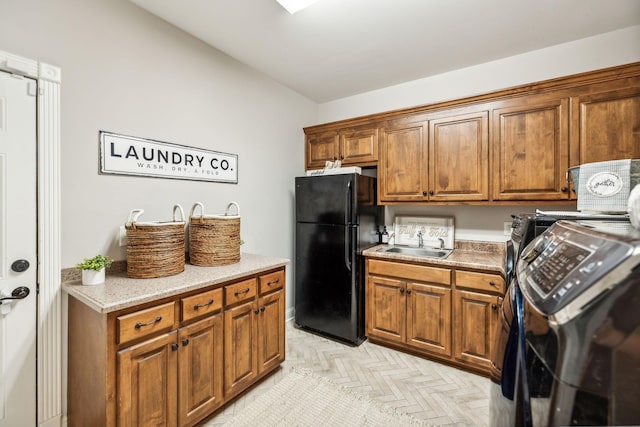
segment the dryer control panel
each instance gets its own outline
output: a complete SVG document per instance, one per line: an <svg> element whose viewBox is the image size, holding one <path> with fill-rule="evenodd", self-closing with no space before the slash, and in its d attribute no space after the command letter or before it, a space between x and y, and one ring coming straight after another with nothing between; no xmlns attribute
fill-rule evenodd
<svg viewBox="0 0 640 427"><path fill-rule="evenodd" d="M582 303L594 293L593 298L608 286L602 286L602 279L624 261L633 255L637 245L630 238L628 241L610 236L600 230L567 221L558 221L534 240L525 248L517 265L517 276L519 285L524 295L532 306L544 315L554 315L577 299ZM576 311L575 306L570 316L578 315L580 307ZM596 284L601 284L597 289L591 290Z"/></svg>

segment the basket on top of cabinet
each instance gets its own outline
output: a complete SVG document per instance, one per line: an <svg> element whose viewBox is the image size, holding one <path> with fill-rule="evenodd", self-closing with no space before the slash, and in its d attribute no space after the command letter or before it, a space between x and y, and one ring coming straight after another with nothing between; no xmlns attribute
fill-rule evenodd
<svg viewBox="0 0 640 427"><path fill-rule="evenodd" d="M202 203L196 202L192 208L190 215L189 228L189 256L191 264L199 266L216 266L236 263L240 261L240 209L238 204L232 201L228 204L224 215L205 215ZM228 212L233 205L236 209L236 215L232 215ZM200 215L195 215L196 209L200 207Z"/></svg>
<svg viewBox="0 0 640 427"><path fill-rule="evenodd" d="M132 210L125 226L127 237L127 276L131 278L154 278L174 275L184 271L185 259L185 228L184 211L180 205L176 204L173 209L173 219L170 221L138 222L138 218L144 212L141 208ZM178 211L181 216L177 218Z"/></svg>

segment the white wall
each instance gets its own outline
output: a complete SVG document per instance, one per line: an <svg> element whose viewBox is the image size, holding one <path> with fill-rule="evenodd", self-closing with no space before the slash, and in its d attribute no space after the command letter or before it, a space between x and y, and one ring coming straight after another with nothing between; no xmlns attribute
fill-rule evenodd
<svg viewBox="0 0 640 427"><path fill-rule="evenodd" d="M123 0L76 1L72 0L0 0L0 49L58 66L62 68L62 140L61 144L62 188L62 267L72 267L84 257L104 253L116 259L126 259L125 249L116 245L117 228L124 223L131 208L144 208L143 220L165 220L170 218L172 205L179 202L188 212L194 202L201 201L208 213L222 213L230 200L237 201L241 207L241 236L245 243L243 251L293 259L293 177L303 173L303 127L315 121L318 105ZM98 130L103 130L239 155L239 184L227 184L98 174Z"/></svg>
<svg viewBox="0 0 640 427"><path fill-rule="evenodd" d="M538 81L619 65L640 61L640 26L635 26L483 64L393 86L337 100L319 105L318 124L382 112L465 97ZM570 206L560 206L546 207L541 204L539 206L485 207L454 206L421 208L417 207L390 207L386 209L387 224L391 223L396 214L455 216L457 239L502 241L507 238L503 233L503 223L510 220L510 213L533 211L537 207L553 210L576 209Z"/></svg>

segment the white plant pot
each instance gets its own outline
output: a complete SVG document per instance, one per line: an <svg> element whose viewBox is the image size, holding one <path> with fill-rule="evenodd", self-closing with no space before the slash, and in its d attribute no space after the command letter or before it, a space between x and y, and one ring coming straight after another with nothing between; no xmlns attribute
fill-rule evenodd
<svg viewBox="0 0 640 427"><path fill-rule="evenodd" d="M105 282L105 268L98 271L92 270L82 270L82 285L94 285L101 284Z"/></svg>

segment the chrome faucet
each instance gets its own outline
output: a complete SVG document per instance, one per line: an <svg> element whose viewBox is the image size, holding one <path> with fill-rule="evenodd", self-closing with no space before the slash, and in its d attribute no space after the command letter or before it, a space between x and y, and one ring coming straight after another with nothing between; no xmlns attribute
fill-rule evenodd
<svg viewBox="0 0 640 427"><path fill-rule="evenodd" d="M440 250L443 250L444 248L445 243L443 239L442 238L438 238L438 239L440 243Z"/></svg>
<svg viewBox="0 0 640 427"><path fill-rule="evenodd" d="M424 247L424 243L422 235L422 231L418 231L417 233L418 239L418 246L419 248L423 248Z"/></svg>

